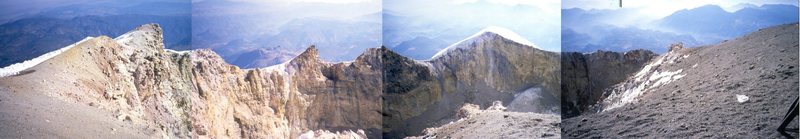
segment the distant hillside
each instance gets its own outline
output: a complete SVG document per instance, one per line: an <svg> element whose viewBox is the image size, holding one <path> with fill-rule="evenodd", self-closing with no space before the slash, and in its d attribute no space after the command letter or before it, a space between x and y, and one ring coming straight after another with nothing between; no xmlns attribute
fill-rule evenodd
<svg viewBox="0 0 800 139"><path fill-rule="evenodd" d="M680 10L660 19L647 19L636 14L638 10L631 8L626 8L614 10L586 10L577 8L567 9L562 9L562 51L573 52L593 52L597 50L612 51L628 51L636 49L645 49L660 53L666 52L670 44L680 42L689 47L712 44L749 33L761 28L798 21L798 7L793 5L766 4L761 6L750 6L742 5L735 8L742 8L734 12L729 12L716 5L707 5L696 8Z"/></svg>
<svg viewBox="0 0 800 139"><path fill-rule="evenodd" d="M720 7L715 5L708 5L696 8L680 10L656 22L661 26L677 32L683 32L698 37L702 38L706 37L711 40L704 42L717 42L721 40L743 35L757 30L761 28L782 24L798 22L798 7L793 5L766 4L759 7L745 7L733 13L726 11Z"/></svg>

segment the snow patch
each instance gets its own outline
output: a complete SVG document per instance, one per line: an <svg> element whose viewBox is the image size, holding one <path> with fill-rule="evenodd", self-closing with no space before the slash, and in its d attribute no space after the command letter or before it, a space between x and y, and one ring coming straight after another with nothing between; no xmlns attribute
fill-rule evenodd
<svg viewBox="0 0 800 139"><path fill-rule="evenodd" d="M750 98L745 95L739 95L737 94L736 96L737 100L739 103L743 103L749 100L749 99Z"/></svg>
<svg viewBox="0 0 800 139"><path fill-rule="evenodd" d="M298 136L299 139L325 139L332 138L330 139L337 138L360 139L365 139L367 138L364 130L359 129L355 131L350 130L338 132L340 131L333 132L326 130L314 130L308 131Z"/></svg>
<svg viewBox="0 0 800 139"><path fill-rule="evenodd" d="M683 69L679 69L674 71L669 71L661 69L662 66L669 65L682 58L688 58L690 55L685 55L681 56L675 53L671 52L646 65L629 80L619 84L615 85L611 91L609 96L603 100L603 107L602 112L623 106L629 103L635 102L639 96L651 90L670 83L685 76L686 75L682 74Z"/></svg>
<svg viewBox="0 0 800 139"><path fill-rule="evenodd" d="M54 51L49 52L33 59L24 61L20 63L16 63L0 69L0 77L5 77L19 74L20 72L28 69L39 64L60 54L70 49L75 46L93 38L94 37L87 37L80 41L65 47L59 49Z"/></svg>
<svg viewBox="0 0 800 139"><path fill-rule="evenodd" d="M470 37L471 38L476 37L482 34L489 32L502 36L502 37L513 41L521 44L533 47L538 48L535 44L529 41L523 37L512 31L508 29L502 27L494 26L490 26L486 28L477 33ZM461 41L458 43L465 41L466 41L466 39Z"/></svg>
<svg viewBox="0 0 800 139"><path fill-rule="evenodd" d="M280 64L274 65L260 69L267 72L274 72L278 73L284 77L287 77L289 75L286 69L287 65L288 65L289 61L285 62Z"/></svg>
<svg viewBox="0 0 800 139"><path fill-rule="evenodd" d="M504 111L508 108L502 105L502 101L494 101L492 105L492 106L489 107L485 110L491 110Z"/></svg>
<svg viewBox="0 0 800 139"><path fill-rule="evenodd" d="M160 28L153 24L146 24L124 34L114 38L115 41L124 47L131 49L141 50L142 49L146 50L146 52L156 52L161 51L157 48L163 48L163 46L160 46L160 42L162 39L162 35L160 32Z"/></svg>
<svg viewBox="0 0 800 139"><path fill-rule="evenodd" d="M651 74L649 82L656 82L648 89L651 89L657 87L661 85L666 84L675 80L682 78L685 75L678 75L683 71L681 68L680 70L674 71L671 72L671 71L660 72L656 71L652 76Z"/></svg>
<svg viewBox="0 0 800 139"><path fill-rule="evenodd" d="M529 41L523 37L512 31L508 29L502 27L494 26L489 26L467 38L451 45L444 49L436 53L431 59L435 59L445 54L450 51L457 49L455 48L460 48L468 46L467 44L471 42L482 41L488 39L486 35L487 33L496 34L502 37L526 46L529 46L534 48L541 49L533 43Z"/></svg>
<svg viewBox="0 0 800 139"><path fill-rule="evenodd" d="M188 54L192 52L192 50L179 51L170 49L163 49L166 51L170 53L181 54L179 55L184 55Z"/></svg>

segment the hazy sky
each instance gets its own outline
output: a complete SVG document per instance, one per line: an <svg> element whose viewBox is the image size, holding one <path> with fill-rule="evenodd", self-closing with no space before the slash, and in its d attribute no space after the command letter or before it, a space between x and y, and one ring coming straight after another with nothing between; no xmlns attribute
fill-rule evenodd
<svg viewBox="0 0 800 139"><path fill-rule="evenodd" d="M0 23L6 22L10 20L15 20L40 13L51 9L60 7L64 6L80 4L97 3L117 3L134 4L148 2L187 2L190 0L0 0L0 19ZM102 14L101 12L96 14Z"/></svg>
<svg viewBox="0 0 800 139"><path fill-rule="evenodd" d="M718 5L728 10L738 10L730 8L736 5L744 3L759 6L766 4L785 4L798 5L798 0L621 0L623 8L636 8L641 9L640 13L646 13L649 15L656 17L663 17L682 9L689 9L698 7L709 4ZM564 9L574 8L589 9L616 9L620 8L618 4L620 0L564 0L562 3Z"/></svg>
<svg viewBox="0 0 800 139"><path fill-rule="evenodd" d="M467 37L483 28L490 26L497 26L507 28L513 31L542 48L552 51L560 51L560 0L432 0L384 0L383 7L386 12L399 16L408 17L414 21L410 23L422 25L411 29L424 30L429 30L434 32L444 30L458 30L446 35L454 35ZM465 38L454 38L444 41L449 43L453 43ZM427 27L431 29L423 29Z"/></svg>
<svg viewBox="0 0 800 139"><path fill-rule="evenodd" d="M193 0L193 15L199 15L203 16L210 15L226 15L230 14L235 15L256 14L268 16L272 19L293 19L310 17L315 18L336 18L341 19L352 18L377 13L381 11L381 0Z"/></svg>
<svg viewBox="0 0 800 139"><path fill-rule="evenodd" d="M51 8L63 6L72 4L83 3L91 1L92 0L2 0L0 3L0 16L0 20L9 20L17 18L21 16L35 14L40 12L46 9Z"/></svg>
<svg viewBox="0 0 800 139"><path fill-rule="evenodd" d="M354 3L373 2L378 0L229 0L227 1L240 2L259 3L295 3L299 2L314 3L337 3L341 4ZM192 2L197 2L208 1L210 0L192 0Z"/></svg>

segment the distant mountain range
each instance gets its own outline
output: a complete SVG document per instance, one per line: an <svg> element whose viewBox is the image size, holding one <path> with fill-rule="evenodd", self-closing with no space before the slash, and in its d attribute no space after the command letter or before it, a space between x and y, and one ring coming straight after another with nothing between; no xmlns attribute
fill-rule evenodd
<svg viewBox="0 0 800 139"><path fill-rule="evenodd" d="M435 47L436 46L447 46L448 43L440 39L434 39L422 36L417 36L416 38L409 40L401 42L400 44L396 46L391 48L392 50L404 55L410 57L414 59L428 59L437 52L443 48Z"/></svg>
<svg viewBox="0 0 800 139"><path fill-rule="evenodd" d="M75 42L82 39L86 36L113 35L120 35L142 24L153 23L158 23L167 28L164 33L165 44L167 48L180 50L191 49L191 38L189 37L191 20L189 16L168 16L146 15L127 15L97 16L91 15L67 19L63 19L48 17L34 17L19 20L0 25L0 49L0 68L14 63L18 63L57 49Z"/></svg>
<svg viewBox="0 0 800 139"><path fill-rule="evenodd" d="M691 46L702 44L690 35L682 35L674 33L645 29L634 27L619 27L611 25L598 25L589 32L579 32L566 27L562 32L562 51L569 52L582 52L587 53L594 52L598 50L619 52L628 51L639 49L645 49L660 53L666 52L667 48L665 45L676 42L683 42Z"/></svg>
<svg viewBox="0 0 800 139"><path fill-rule="evenodd" d="M339 61L352 61L367 48L381 47L381 32L379 16L365 15L359 20L349 21L344 21L337 19L326 19L304 18L290 20L285 23L270 22L269 18L256 15L227 15L223 16L213 15L197 15L192 18L192 45L196 48L206 48L211 49L218 53L228 62L244 68L256 68L285 62L287 59L251 59L255 61L273 61L267 63L257 64L243 63L242 55L250 55L257 51L269 49L276 50L282 50L288 56L294 57L304 50L308 45L316 45L320 52L323 60L334 62Z"/></svg>
<svg viewBox="0 0 800 139"><path fill-rule="evenodd" d="M583 52L593 52L597 50L616 51L627 51L637 49L647 49L659 53L665 53L668 45L677 42L681 42L690 47L715 43L751 32L770 26L789 23L798 22L798 7L793 5L767 4L761 6L747 5L742 5L734 7L737 11L729 12L716 5L707 5L696 8L680 10L660 19L643 19L625 16L635 15L636 9L602 10L586 10L577 8L567 9L562 9L562 51ZM623 24L616 20L623 20L638 21L637 24Z"/></svg>
<svg viewBox="0 0 800 139"><path fill-rule="evenodd" d="M559 22L557 16L547 15L531 15L531 13L539 13L544 11L542 9L520 6L500 6L481 1L457 8L453 8L454 11L468 9L477 9L484 8L485 13L451 14L453 13L434 13L426 15L420 15L414 12L393 10L384 10L382 14L383 20L383 45L402 55L410 57L414 59L421 60L430 59L437 51L441 50L458 41L488 26L500 26L513 30L518 34L531 41L536 42L537 46L549 51L558 51L560 48ZM533 16L525 20L519 20L512 18L516 16Z"/></svg>
<svg viewBox="0 0 800 139"><path fill-rule="evenodd" d="M686 9L678 11L656 22L658 25L672 31L690 34L699 38L706 43L715 43L722 40L744 35L762 28L782 24L798 22L798 7L793 5L780 5L766 4L759 7L745 7L735 12L731 13L716 5L708 5L692 9ZM707 38L707 40L702 39Z"/></svg>
<svg viewBox="0 0 800 139"><path fill-rule="evenodd" d="M167 28L163 33L166 47L170 49L182 50L191 49L191 3L186 2L160 1L97 1L74 4L37 11L16 17L7 22L0 24L0 62L0 67L4 67L14 63L18 63L57 49L80 40L87 36L111 35L115 36L120 35L142 24L157 23Z"/></svg>

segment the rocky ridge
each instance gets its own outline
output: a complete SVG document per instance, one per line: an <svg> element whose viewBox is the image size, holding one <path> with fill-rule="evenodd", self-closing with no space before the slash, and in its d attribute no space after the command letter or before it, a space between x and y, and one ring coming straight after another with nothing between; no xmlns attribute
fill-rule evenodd
<svg viewBox="0 0 800 139"><path fill-rule="evenodd" d="M132 132L149 137L193 138L295 138L313 131L314 136L337 132L362 137L400 137L419 134L422 129L438 124L410 124L415 123L432 123L455 118L455 111L466 102L487 106L496 101L502 101L512 111L537 112L543 113L557 111L558 103L548 103L532 109L517 109L540 104L522 103L518 101L544 100L558 102L559 97L558 53L544 51L512 41L492 32L483 33L479 39L472 39L460 44L465 46L450 50L439 58L426 61L416 61L397 54L384 47L367 49L353 61L336 63L322 61L316 48L312 46L290 61L266 68L244 69L228 64L217 54L209 50L175 51L164 49L161 27L155 24L147 24L114 39L104 36L96 37L78 43L73 47L39 64L14 75L0 78L0 94L13 96L20 93L31 94L42 94L57 99L57 103L82 104L94 108L100 109L100 113L107 113L109 121L124 123L125 127L111 129ZM60 128L42 128L7 134L34 133L38 130L56 131ZM513 96L525 93L526 99L518 100ZM72 121L87 120L78 117ZM105 130L86 127L92 130Z"/></svg>
<svg viewBox="0 0 800 139"><path fill-rule="evenodd" d="M81 43L57 56L27 70L31 72L0 79L0 93L20 92L29 93L43 93L67 102L83 104L107 110L117 119L153 132L149 136L182 138L213 137L259 138L282 138L297 137L306 131L319 129L340 130L379 130L381 125L379 97L382 89L373 86L380 86L380 59L376 49L368 50L354 62L344 63L326 63L320 60L313 46L296 58L284 64L262 69L244 70L226 63L211 50L197 50L181 52L165 50L162 43L161 27L150 23L115 39L102 36Z"/></svg>

